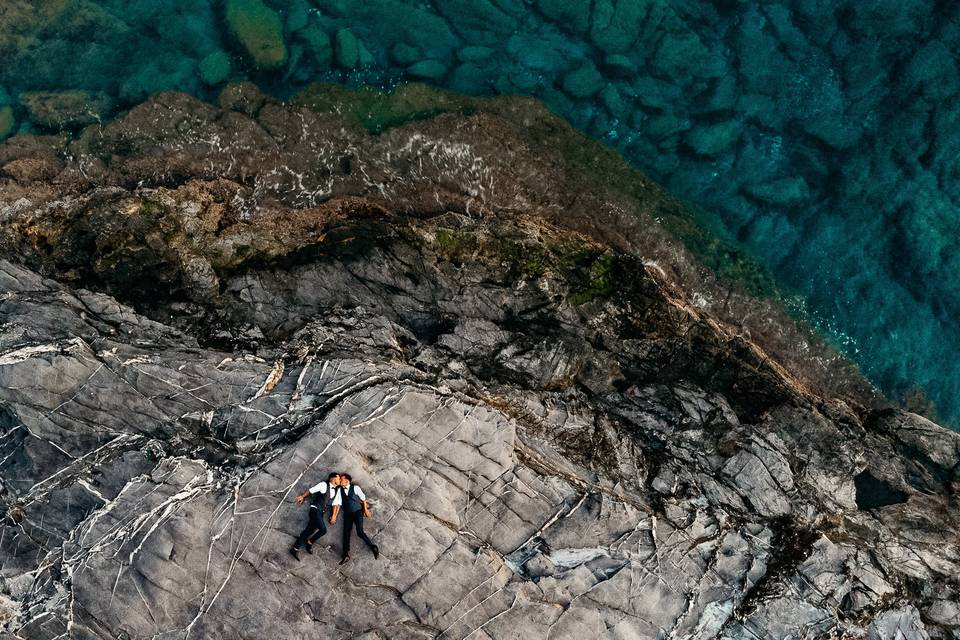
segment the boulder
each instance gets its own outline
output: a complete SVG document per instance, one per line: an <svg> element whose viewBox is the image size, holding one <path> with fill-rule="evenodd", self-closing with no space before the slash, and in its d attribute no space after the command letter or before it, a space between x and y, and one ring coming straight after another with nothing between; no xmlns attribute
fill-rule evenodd
<svg viewBox="0 0 960 640"><path fill-rule="evenodd" d="M230 31L240 44L256 68L267 70L283 67L287 59L287 49L283 34L283 25L277 12L267 6L260 0L227 0L225 6L225 18Z"/></svg>
<svg viewBox="0 0 960 640"><path fill-rule="evenodd" d="M211 86L219 84L227 80L231 73L231 63L229 55L223 51L215 51L207 56L200 62L199 67L200 73L203 80L206 84Z"/></svg>
<svg viewBox="0 0 960 640"><path fill-rule="evenodd" d="M633 61L625 55L621 54L609 54L603 58L603 66L613 75L625 78L632 78L637 73L637 68Z"/></svg>
<svg viewBox="0 0 960 640"><path fill-rule="evenodd" d="M483 46L467 46L457 50L457 57L464 62L477 62L485 60L489 58L494 54L494 50L492 48Z"/></svg>
<svg viewBox="0 0 960 640"><path fill-rule="evenodd" d="M587 32L590 21L590 3L577 0L537 0L536 7L542 14L563 28L578 34L583 34Z"/></svg>
<svg viewBox="0 0 960 640"><path fill-rule="evenodd" d="M760 184L749 184L745 186L746 193L766 203L777 205L788 205L797 204L807 201L810 196L810 191L806 181L801 177L787 177Z"/></svg>
<svg viewBox="0 0 960 640"><path fill-rule="evenodd" d="M691 31L680 33L667 33L662 39L653 58L654 67L661 75L668 78L679 79L690 77L699 78L711 78L723 76L728 70L725 62L720 53L707 47L696 33Z"/></svg>
<svg viewBox="0 0 960 640"><path fill-rule="evenodd" d="M322 29L319 26L311 25L299 32L298 36L305 42L310 52L319 66L323 68L331 66L334 56L334 48L330 36Z"/></svg>
<svg viewBox="0 0 960 640"><path fill-rule="evenodd" d="M62 92L30 92L20 95L20 101L31 122L38 127L49 130L76 129L105 120L112 112L112 102L106 95L82 91L64 91Z"/></svg>
<svg viewBox="0 0 960 640"><path fill-rule="evenodd" d="M287 10L286 25L286 29L288 33L295 33L307 27L310 21L310 13L311 7L306 0L292 0Z"/></svg>
<svg viewBox="0 0 960 640"><path fill-rule="evenodd" d="M6 106L0 106L0 141L10 136L15 129L16 123L13 108L8 105Z"/></svg>
<svg viewBox="0 0 960 640"><path fill-rule="evenodd" d="M564 90L572 97L581 99L590 97L599 92L606 84L605 80L593 63L588 61L581 66L567 73L563 78L562 85Z"/></svg>
<svg viewBox="0 0 960 640"><path fill-rule="evenodd" d="M360 44L358 39L350 29L343 28L338 30L335 35L335 41L334 51L336 62L341 68L349 70L357 67L360 63Z"/></svg>
<svg viewBox="0 0 960 640"><path fill-rule="evenodd" d="M628 120L630 113L627 102L623 98L621 93L614 84L608 84L601 90L600 97L604 105L611 114L616 118L622 120Z"/></svg>
<svg viewBox="0 0 960 640"><path fill-rule="evenodd" d="M448 81L449 86L454 90L471 95L480 94L484 93L490 83L487 74L480 67L470 62L459 65L454 71Z"/></svg>
<svg viewBox="0 0 960 640"><path fill-rule="evenodd" d="M447 67L441 62L437 60L422 60L407 68L407 74L414 78L429 80L435 82L441 81L447 73Z"/></svg>
<svg viewBox="0 0 960 640"><path fill-rule="evenodd" d="M929 640L930 637L916 607L908 605L901 608L885 611L878 615L869 628L867 636L868 640Z"/></svg>
<svg viewBox="0 0 960 640"><path fill-rule="evenodd" d="M694 126L686 135L685 140L699 155L716 155L725 151L735 143L741 134L743 127L739 122L732 120L713 124Z"/></svg>
<svg viewBox="0 0 960 640"><path fill-rule="evenodd" d="M592 11L590 33L591 40L600 49L606 53L624 53L629 51L638 38L642 30L642 25L651 4L649 0L595 0Z"/></svg>
<svg viewBox="0 0 960 640"><path fill-rule="evenodd" d="M412 65L423 58L422 54L417 48L402 42L396 44L391 48L390 53L391 60L397 64L404 66Z"/></svg>
<svg viewBox="0 0 960 640"><path fill-rule="evenodd" d="M376 59L372 52L367 47L364 42L358 40L358 62L360 67L369 67L376 64Z"/></svg>

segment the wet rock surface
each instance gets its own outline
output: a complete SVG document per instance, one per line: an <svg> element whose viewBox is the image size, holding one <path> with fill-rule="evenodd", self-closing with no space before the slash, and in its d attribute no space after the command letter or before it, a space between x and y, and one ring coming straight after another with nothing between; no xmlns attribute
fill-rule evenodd
<svg viewBox="0 0 960 640"><path fill-rule="evenodd" d="M549 116L501 102L422 113L411 95L359 116L329 90L315 90L284 106L245 86L233 86L221 96L221 109L173 93L157 97L108 126L89 128L75 139L19 136L0 147L0 472L2 483L0 610L8 638L257 638L262 637L527 638L953 638L958 630L960 435L885 404L809 342L774 309L714 279L664 228L684 218L678 206L638 174L619 191L597 181L585 167L611 168L600 156L577 165L570 135ZM332 469L349 471L373 501L367 529L384 551L378 561L358 546L350 563L339 567L340 524L298 563L286 552L307 516L292 498ZM616 51L618 35L597 34ZM372 118L391 124L368 133Z"/></svg>

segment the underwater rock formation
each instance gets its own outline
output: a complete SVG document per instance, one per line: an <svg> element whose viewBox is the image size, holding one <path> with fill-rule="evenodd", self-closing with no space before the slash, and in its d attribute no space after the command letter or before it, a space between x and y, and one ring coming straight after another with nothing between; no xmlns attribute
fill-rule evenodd
<svg viewBox="0 0 960 640"><path fill-rule="evenodd" d="M708 261L724 256L749 274L749 263L697 231L686 209L610 153L527 99L470 100L409 86L390 96L318 86L283 105L247 85L232 85L214 107L181 94L160 94L111 123L70 138L17 136L0 146L0 465L3 519L0 540L0 612L9 638L239 638L320 636L334 638L775 638L800 637L951 638L958 630L960 435L884 403L838 358L775 307L709 272L676 235ZM378 561L360 547L349 564L338 567L339 525L298 563L286 552L307 517L292 497L333 469L351 472L374 502L367 528L384 551Z"/></svg>

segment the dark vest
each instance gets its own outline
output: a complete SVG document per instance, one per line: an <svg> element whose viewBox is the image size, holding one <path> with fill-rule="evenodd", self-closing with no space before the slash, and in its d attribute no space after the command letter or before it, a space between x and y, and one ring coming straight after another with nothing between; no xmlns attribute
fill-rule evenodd
<svg viewBox="0 0 960 640"><path fill-rule="evenodd" d="M329 495L329 484L327 490L313 495L311 502L311 508L317 508L321 514L325 513L329 505L330 500Z"/></svg>
<svg viewBox="0 0 960 640"><path fill-rule="evenodd" d="M354 488L355 486L352 482L347 492L343 499L343 507L347 512L355 513L362 510L362 504L355 494Z"/></svg>

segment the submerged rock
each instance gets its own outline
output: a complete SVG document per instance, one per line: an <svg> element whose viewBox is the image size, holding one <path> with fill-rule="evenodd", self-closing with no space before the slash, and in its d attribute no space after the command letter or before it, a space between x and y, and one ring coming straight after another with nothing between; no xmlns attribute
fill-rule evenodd
<svg viewBox="0 0 960 640"><path fill-rule="evenodd" d="M299 32L299 36L305 41L317 64L322 68L330 66L334 58L334 48L330 36L318 26L312 25Z"/></svg>
<svg viewBox="0 0 960 640"><path fill-rule="evenodd" d="M605 86L605 79L591 62L587 62L586 64L568 73L563 79L563 88L570 95L575 98L587 98L599 92Z"/></svg>
<svg viewBox="0 0 960 640"><path fill-rule="evenodd" d="M6 106L0 106L0 141L10 136L13 132L16 125L13 109L10 105Z"/></svg>
<svg viewBox="0 0 960 640"><path fill-rule="evenodd" d="M699 155L716 155L726 150L736 142L742 132L742 125L734 120L719 123L694 127L686 134L686 141Z"/></svg>
<svg viewBox="0 0 960 640"><path fill-rule="evenodd" d="M213 637L610 638L788 638L802 627L807 637L949 637L957 607L960 436L885 403L772 305L712 276L667 230L695 234L689 212L643 176L529 100L471 100L417 86L390 95L318 86L285 105L244 84L225 88L218 108L175 93L161 94L101 128L90 128L75 138L23 136L0 146L0 510L0 575L9 631L21 637ZM355 540L350 563L340 565L342 522L297 561L287 553L307 516L293 498L332 470L350 472L374 509L365 527L381 549L379 560ZM42 182L17 168L46 166ZM867 477L887 499L864 495Z"/></svg>
<svg viewBox="0 0 960 640"><path fill-rule="evenodd" d="M216 85L225 81L229 78L231 71L231 63L229 55L223 51L217 51L210 54L203 59L199 65L201 76L206 84L211 85Z"/></svg>
<svg viewBox="0 0 960 640"><path fill-rule="evenodd" d="M468 46L460 49L457 53L458 58L464 62L477 62L488 59L494 54L494 50L488 47L482 46Z"/></svg>
<svg viewBox="0 0 960 640"><path fill-rule="evenodd" d="M408 67L407 72L411 77L436 81L442 80L447 72L446 66L441 62L437 60L422 60Z"/></svg>
<svg viewBox="0 0 960 640"><path fill-rule="evenodd" d="M278 14L260 0L226 0L225 9L225 19L231 32L249 56L255 67L267 70L283 67L287 59L287 50L283 35L283 25Z"/></svg>
<svg viewBox="0 0 960 640"><path fill-rule="evenodd" d="M808 186L802 177L792 177L779 179L771 182L757 185L748 185L746 189L749 194L763 201L779 205L800 203L809 198L810 194Z"/></svg>
<svg viewBox="0 0 960 640"><path fill-rule="evenodd" d="M334 51L337 64L344 69L352 69L358 66L360 62L360 44L358 40L351 30L347 29L340 29L336 32L335 39L335 46Z"/></svg>

